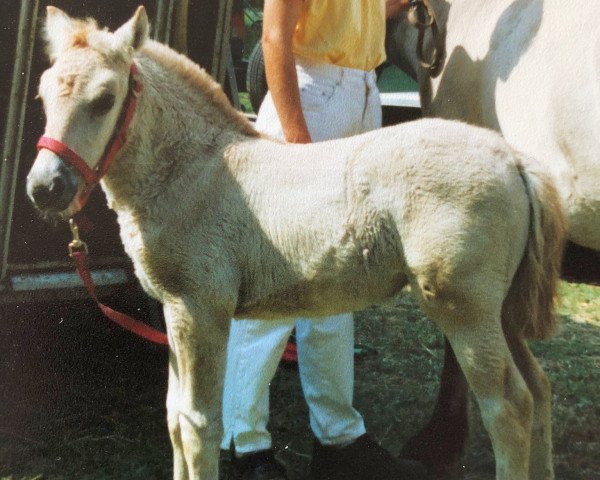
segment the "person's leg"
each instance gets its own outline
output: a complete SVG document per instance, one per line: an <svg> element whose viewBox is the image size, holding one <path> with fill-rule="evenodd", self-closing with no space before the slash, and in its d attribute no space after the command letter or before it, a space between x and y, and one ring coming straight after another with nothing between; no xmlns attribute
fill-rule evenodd
<svg viewBox="0 0 600 480"><path fill-rule="evenodd" d="M268 385L273 375L285 341L291 329L286 322L283 328L274 328L267 322L255 320L233 321L230 335L224 401L224 419L225 435L222 445L226 449L234 439L236 453L241 454L271 447L270 435L266 429L268 418ZM337 318L314 320L319 326L312 329L310 320L301 320L299 348L304 347L304 358L309 359L306 367L299 358L300 369L309 392L307 399L311 413L311 423L321 439L329 443L341 437L344 443L365 433L362 418L352 407L353 373L353 323L351 313ZM340 115L347 107L341 105L338 91L343 79L342 68L317 66L309 69L298 67L299 87L309 129L316 141L344 136L357 121L351 118L361 118L357 112L350 115ZM257 130L283 140L283 132L271 97L268 93L260 108L256 124ZM259 373L249 375L243 371L247 362L253 362L252 372L259 368ZM323 393L319 393L322 377L324 383L336 384ZM317 397L325 398L324 403L332 406L322 409ZM340 367L328 372L325 364L336 364ZM337 362L338 354L343 356L343 362ZM324 364L321 370L318 364L321 360ZM339 116L334 121L332 115Z"/></svg>
<svg viewBox="0 0 600 480"><path fill-rule="evenodd" d="M340 315L318 319L297 319L296 324L296 340L298 348L298 360L300 377L305 398L309 407L310 425L317 439L324 445L345 445L366 433L362 417L353 407L354 365L354 327L352 313Z"/></svg>
<svg viewBox="0 0 600 480"><path fill-rule="evenodd" d="M224 437L220 448L229 449L232 441L235 446L236 456L271 448L271 437L267 429L269 410L269 384L274 375L286 342L293 328L293 321L232 320L228 345L223 404Z"/></svg>
<svg viewBox="0 0 600 480"><path fill-rule="evenodd" d="M267 479L282 480L287 478L285 468L273 457L271 436L267 429L269 417L269 386L277 367L287 340L293 328L293 320L272 321L250 320L232 320L228 347L223 402L223 417L224 435L221 446L222 450L232 448L234 466L243 480ZM257 118L257 129L277 138L283 138L281 126L269 94L262 105Z"/></svg>
<svg viewBox="0 0 600 480"><path fill-rule="evenodd" d="M297 72L303 113L313 142L317 142L347 137L362 131L362 118L364 111L365 88L361 83L360 72L331 65L316 65L306 61L300 61L297 66Z"/></svg>
<svg viewBox="0 0 600 480"><path fill-rule="evenodd" d="M380 95L376 82L376 76L374 71L366 73L366 86L367 92L365 100L365 107L362 119L361 132L364 132L376 129L382 127L382 109Z"/></svg>
<svg viewBox="0 0 600 480"><path fill-rule="evenodd" d="M354 378L354 332L353 317L350 312L340 315L316 319L297 319L296 324L296 337L299 371L304 394L309 410L311 427L317 439L325 445L339 445L349 443L365 433L363 418L352 406ZM314 65L303 61L297 68L302 107L313 142L346 137L359 125L362 116L362 109L355 106L360 97L355 90L345 97L348 83L343 68L327 65Z"/></svg>
<svg viewBox="0 0 600 480"><path fill-rule="evenodd" d="M360 437L360 449L371 444L364 444L364 425L361 415L352 407L353 375L353 322L351 313L340 316L316 320L299 321L299 364L305 396L309 406L311 426L321 444L337 446L346 445ZM291 329L274 330L262 321L244 321L243 325L233 322L229 346L224 402L224 423L226 434L222 445L226 449L233 438L237 454L254 452L271 447L271 439L266 427L268 419L268 384L273 376L285 342ZM344 73L343 69L318 66L314 69L298 66L299 84L304 113L313 141L318 141L347 136L365 130L365 117L378 112L367 107L365 75ZM256 125L258 130L283 140L283 134L271 96L267 95L259 112ZM261 372L255 375L242 371L248 363L253 363ZM260 355L256 349L263 349ZM259 362L254 354L259 354Z"/></svg>
<svg viewBox="0 0 600 480"><path fill-rule="evenodd" d="M318 319L299 319L296 323L296 337L298 348L298 361L303 391L309 407L311 427L316 437L310 469L312 480L345 480L349 478L356 480L424 480L429 477L423 467L415 462L397 460L366 433L363 418L353 407L354 355L354 335L353 314L347 313L341 315ZM345 137L381 127L381 106L373 72L362 72L346 69L340 69L312 74L309 67L298 73L301 84L306 73L308 86L301 90L305 118L314 141Z"/></svg>
<svg viewBox="0 0 600 480"><path fill-rule="evenodd" d="M293 328L293 320L280 321L269 321L241 319L232 321L228 345L223 404L224 437L221 445L222 449L229 449L233 440L236 456L271 448L271 437L266 428L268 422L269 406L269 385L273 377L286 342ZM256 128L260 131L279 139L283 139L283 131L270 94L267 94L257 115Z"/></svg>
<svg viewBox="0 0 600 480"><path fill-rule="evenodd" d="M296 335L300 375L305 398L309 407L311 428L319 442L324 445L345 445L366 433L362 416L353 408L354 354L354 329L352 313L317 319L299 319L296 323ZM304 62L297 68L302 102L308 127L314 140L326 140L345 137L381 126L381 112L377 110L379 95L371 73L331 66L314 66Z"/></svg>

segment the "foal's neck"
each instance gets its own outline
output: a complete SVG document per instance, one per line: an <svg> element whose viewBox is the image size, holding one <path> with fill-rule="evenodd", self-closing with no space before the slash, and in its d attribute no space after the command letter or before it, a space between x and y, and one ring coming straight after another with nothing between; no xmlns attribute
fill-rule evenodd
<svg viewBox="0 0 600 480"><path fill-rule="evenodd" d="M143 84L143 88L126 148L107 176L105 186L111 208L148 214L166 204L174 205L164 200L170 196L182 197L182 193L193 181L196 192L209 184L224 166L223 156L228 146L258 135L252 125L232 107L219 85L207 73L185 57L151 40L136 59Z"/></svg>

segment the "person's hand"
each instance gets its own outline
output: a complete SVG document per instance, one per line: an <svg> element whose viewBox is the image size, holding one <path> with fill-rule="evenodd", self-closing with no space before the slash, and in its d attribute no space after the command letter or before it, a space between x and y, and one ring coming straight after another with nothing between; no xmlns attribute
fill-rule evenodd
<svg viewBox="0 0 600 480"><path fill-rule="evenodd" d="M306 128L296 128L292 127L287 129L284 133L287 142L292 143L297 143L302 144L311 143L312 141L310 134Z"/></svg>

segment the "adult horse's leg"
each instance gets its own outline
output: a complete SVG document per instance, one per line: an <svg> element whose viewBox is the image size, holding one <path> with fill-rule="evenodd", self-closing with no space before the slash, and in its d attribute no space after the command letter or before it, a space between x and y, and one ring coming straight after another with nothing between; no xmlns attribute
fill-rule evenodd
<svg viewBox="0 0 600 480"><path fill-rule="evenodd" d="M446 338L444 365L442 371L437 402L428 425L405 444L401 452L401 457L416 460L423 464L440 479L452 478L458 471L469 431L468 416L468 384L449 343Z"/></svg>
<svg viewBox="0 0 600 480"><path fill-rule="evenodd" d="M169 385L167 397L167 408L168 424L174 455L174 480L218 480L219 445L222 435L221 407L227 334L229 323L229 319L225 312L209 308L202 308L189 302L178 300L165 304L165 314L170 346Z"/></svg>
<svg viewBox="0 0 600 480"><path fill-rule="evenodd" d="M530 473L530 480L550 480L554 478L552 455L551 398L551 388L549 380L530 350L525 340L519 335L513 335L507 332L508 343L514 359L533 397L534 404L533 421L531 434Z"/></svg>

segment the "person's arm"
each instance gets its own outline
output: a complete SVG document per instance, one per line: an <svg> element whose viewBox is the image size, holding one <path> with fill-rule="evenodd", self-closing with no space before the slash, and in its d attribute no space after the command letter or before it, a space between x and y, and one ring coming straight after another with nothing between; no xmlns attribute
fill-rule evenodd
<svg viewBox="0 0 600 480"><path fill-rule="evenodd" d="M277 112L282 125L284 136L287 141L293 143L310 143L311 139L301 107L300 95L293 51L292 49L294 32L303 8L303 0L265 0L263 12L263 25L262 44L267 82Z"/></svg>
<svg viewBox="0 0 600 480"><path fill-rule="evenodd" d="M386 18L390 18L397 15L403 11L408 9L410 5L410 0L386 0Z"/></svg>

